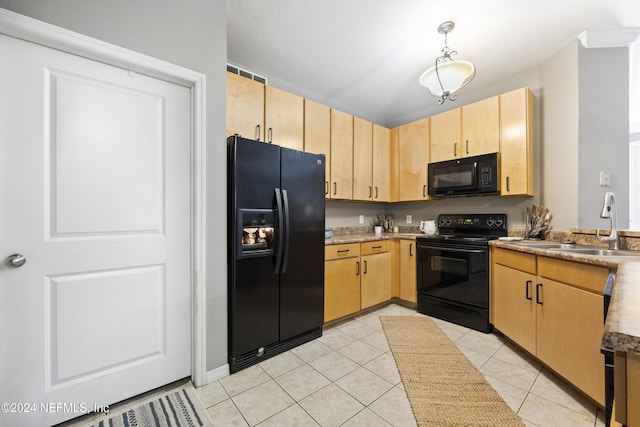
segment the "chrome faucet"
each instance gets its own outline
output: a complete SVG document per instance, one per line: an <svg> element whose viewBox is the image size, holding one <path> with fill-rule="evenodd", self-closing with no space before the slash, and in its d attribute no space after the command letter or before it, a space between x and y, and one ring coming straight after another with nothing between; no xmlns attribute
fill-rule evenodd
<svg viewBox="0 0 640 427"><path fill-rule="evenodd" d="M604 197L604 203L603 208L600 214L600 218L610 218L610 232L608 237L600 237L600 229L597 230L597 238L602 243L608 243L609 249L616 250L619 248L619 240L616 217L617 217L617 209L614 192L607 192Z"/></svg>

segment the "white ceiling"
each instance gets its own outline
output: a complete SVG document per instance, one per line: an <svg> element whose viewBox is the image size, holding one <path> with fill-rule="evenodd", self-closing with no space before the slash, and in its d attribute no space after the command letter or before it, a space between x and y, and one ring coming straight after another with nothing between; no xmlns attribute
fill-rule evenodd
<svg viewBox="0 0 640 427"><path fill-rule="evenodd" d="M384 125L395 126L394 119L407 111L414 111L437 104L437 100L418 84L418 78L423 71L432 66L444 43L444 37L437 32L438 25L447 20L455 20L456 28L447 36L450 48L459 52L457 58L471 61L477 68L476 78L462 92L487 85L509 76L535 67L572 41L585 30L614 30L629 27L640 27L640 0L324 0L226 0L228 62L269 78L274 85L279 81L300 90L301 94Z"/></svg>

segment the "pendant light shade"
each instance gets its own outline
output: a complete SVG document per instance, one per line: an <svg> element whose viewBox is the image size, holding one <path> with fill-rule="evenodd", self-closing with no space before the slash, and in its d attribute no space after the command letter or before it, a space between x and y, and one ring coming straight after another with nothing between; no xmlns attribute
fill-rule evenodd
<svg viewBox="0 0 640 427"><path fill-rule="evenodd" d="M470 62L466 61L454 60L453 57L458 52L450 50L447 44L447 35L456 25L451 21L446 21L438 27L438 32L445 35L445 45L442 51L443 55L436 58L434 67L430 68L421 75L419 79L419 83L428 89L431 94L441 98L437 101L441 104L447 99L452 101L456 99L455 93L471 82L475 75L475 66Z"/></svg>
<svg viewBox="0 0 640 427"><path fill-rule="evenodd" d="M457 61L445 62L426 71L421 75L419 81L421 85L427 88L432 95L440 97L445 93L453 94L468 84L472 80L475 75L475 68L473 64L467 61ZM453 88L447 91L444 88Z"/></svg>

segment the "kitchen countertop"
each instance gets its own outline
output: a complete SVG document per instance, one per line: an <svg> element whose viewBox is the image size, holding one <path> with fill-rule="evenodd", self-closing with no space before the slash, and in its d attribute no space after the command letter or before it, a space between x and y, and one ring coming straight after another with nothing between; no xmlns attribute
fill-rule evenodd
<svg viewBox="0 0 640 427"><path fill-rule="evenodd" d="M636 259L632 257L615 257L609 256L605 257L580 254L540 248L522 246L514 243L495 240L488 243L492 246L538 255L546 256L607 267L616 272L616 279L614 284L602 341L602 346L610 349L633 353L640 355L640 285L639 281L640 273L640 256Z"/></svg>
<svg viewBox="0 0 640 427"><path fill-rule="evenodd" d="M411 233L397 232L399 233L386 232L378 235L371 233L339 234L325 240L325 245L345 244L354 243L358 243L381 240L398 239L414 239L418 236L424 235L421 233Z"/></svg>

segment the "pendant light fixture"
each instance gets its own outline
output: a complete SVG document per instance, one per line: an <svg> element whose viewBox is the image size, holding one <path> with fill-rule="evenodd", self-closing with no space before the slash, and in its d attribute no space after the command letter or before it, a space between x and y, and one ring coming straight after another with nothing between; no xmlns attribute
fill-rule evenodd
<svg viewBox="0 0 640 427"><path fill-rule="evenodd" d="M452 21L446 21L438 26L438 32L446 37L444 47L441 51L443 56L436 57L435 66L429 69L422 74L419 79L419 83L423 86L427 88L432 95L439 97L438 103L441 104L446 100L454 101L457 97L456 92L471 82L475 75L475 67L471 62L458 60L454 60L453 56L457 54L457 51L451 51L447 43L447 34L453 30L456 24Z"/></svg>

